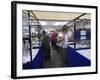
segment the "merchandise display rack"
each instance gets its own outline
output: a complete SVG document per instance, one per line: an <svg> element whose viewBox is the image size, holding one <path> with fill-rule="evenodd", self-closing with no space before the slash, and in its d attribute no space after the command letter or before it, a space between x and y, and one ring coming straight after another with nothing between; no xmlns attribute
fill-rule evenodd
<svg viewBox="0 0 100 80"><path fill-rule="evenodd" d="M26 10L23 10L23 15L25 15L27 19L26 19L26 22L22 24L25 24L24 26L25 26L25 27L23 27L23 31L26 31L27 32L27 35L24 34L23 32L23 40L25 42L27 39L28 45L27 45L27 48L28 48L30 55L30 62L32 62L32 49L35 49L41 47L42 44L42 42L40 41L40 38L41 38L41 33L40 32L41 29L42 29L41 24L39 23L39 21L33 12L31 10L28 10L26 11ZM27 27L26 30L24 30L25 27ZM25 23L26 23L26 24ZM25 44L25 43L24 43Z"/></svg>
<svg viewBox="0 0 100 80"><path fill-rule="evenodd" d="M91 29L90 28L91 24L91 20L89 19L81 18L84 16L89 15L85 13L84 13L74 19L70 21L69 20L69 24L68 22L65 26L67 26L69 30L71 30L72 31L74 36L73 37L72 42L74 42L74 49L79 49L84 48L82 49L89 48L90 50L91 42Z"/></svg>

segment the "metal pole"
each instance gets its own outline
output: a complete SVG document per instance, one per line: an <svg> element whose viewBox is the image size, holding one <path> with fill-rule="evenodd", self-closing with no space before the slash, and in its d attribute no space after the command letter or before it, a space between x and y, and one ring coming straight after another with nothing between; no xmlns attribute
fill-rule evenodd
<svg viewBox="0 0 100 80"><path fill-rule="evenodd" d="M29 25L29 38L30 50L30 60L32 64L32 49L31 36L31 30L30 23L28 23ZM30 11L28 11L28 21L30 21Z"/></svg>
<svg viewBox="0 0 100 80"><path fill-rule="evenodd" d="M76 27L75 20L73 21L74 23L74 49L76 49L76 36L75 31L76 33Z"/></svg>

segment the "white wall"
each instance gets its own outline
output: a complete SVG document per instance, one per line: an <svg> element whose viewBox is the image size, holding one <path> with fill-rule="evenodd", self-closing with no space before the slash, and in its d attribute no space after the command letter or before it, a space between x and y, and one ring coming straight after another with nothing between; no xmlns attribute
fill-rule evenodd
<svg viewBox="0 0 100 80"><path fill-rule="evenodd" d="M10 1L12 0L1 0L0 3L0 80L11 80L10 76L11 66L10 67L11 63L11 47L10 49L11 45L11 11L10 13L11 8L10 3L11 3ZM83 75L71 76L55 77L43 78L41 79L37 78L33 80L100 80L100 69L99 70L99 74L95 74ZM32 0L30 1L45 2L58 3L75 4L90 5L100 5L100 1L100 0ZM100 35L100 25L97 27L99 27L98 31ZM99 19L98 21L100 20L100 16L99 17L98 15ZM100 56L99 53L98 55L98 57L100 57ZM98 41L100 41L100 36L99 39ZM100 67L100 63L99 63L99 67ZM31 80L33 79L29 79L27 80ZM100 52L100 48L99 51L98 53ZM99 62L100 59L100 58L99 58ZM25 1L27 0L23 0ZM99 7L100 10L100 6ZM100 11L99 12L100 15ZM98 44L100 44L99 42Z"/></svg>

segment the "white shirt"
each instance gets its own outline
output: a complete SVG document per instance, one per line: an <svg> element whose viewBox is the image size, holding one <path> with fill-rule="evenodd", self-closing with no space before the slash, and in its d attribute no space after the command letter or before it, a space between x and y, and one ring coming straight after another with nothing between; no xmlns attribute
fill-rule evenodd
<svg viewBox="0 0 100 80"><path fill-rule="evenodd" d="M57 46L62 47L63 47L64 39L63 41L64 35L62 32L59 32L57 38ZM59 41L60 41L60 42L59 43Z"/></svg>
<svg viewBox="0 0 100 80"><path fill-rule="evenodd" d="M67 48L68 46L68 34L66 32L65 37L63 47L63 48Z"/></svg>
<svg viewBox="0 0 100 80"><path fill-rule="evenodd" d="M67 33L63 34L61 31L58 35L58 40L62 40L64 37L64 40L56 44L58 45L58 46L63 48L67 48L68 44L68 34Z"/></svg>

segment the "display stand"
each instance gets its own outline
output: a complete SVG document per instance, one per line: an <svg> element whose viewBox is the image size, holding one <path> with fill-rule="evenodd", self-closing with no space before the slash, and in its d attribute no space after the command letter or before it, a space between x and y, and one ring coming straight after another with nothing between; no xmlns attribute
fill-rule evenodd
<svg viewBox="0 0 100 80"><path fill-rule="evenodd" d="M27 58L25 58L26 60L23 59L23 62L26 62L23 64L23 68L25 69L40 68L42 64L42 59L41 61L42 57L43 57L42 54L42 47L41 49L42 43L40 39L41 37L41 33L40 32L42 28L39 22L39 21L35 15L31 10L26 10L28 11L24 10L23 13L24 16L25 14L26 18L27 19L23 18L24 20L23 19L23 24L26 24L24 25L23 26L23 41L25 42L27 39L28 45L27 49L24 49L29 51L25 53L27 54L25 54ZM28 34L25 33L26 31L27 33ZM36 57L37 55L38 57L38 58ZM26 26L26 30L25 28ZM41 59L39 60L37 59Z"/></svg>
<svg viewBox="0 0 100 80"><path fill-rule="evenodd" d="M83 50L81 51L86 50L90 50L91 46L91 32L90 25L91 27L90 23L91 25L91 20L87 18L83 17L89 15L85 13L84 13L74 19L70 21L70 22L63 26L65 27L66 25L67 30L70 31L71 30L72 31L74 36L72 37L71 42L71 44L70 42L69 44L70 40L69 41L68 43L69 43L68 46L66 54L68 57L66 59L66 66L69 67L84 66L90 66L91 64L91 60L90 60L82 55L83 54L77 52L82 52L79 50ZM89 52L88 55L90 54Z"/></svg>

